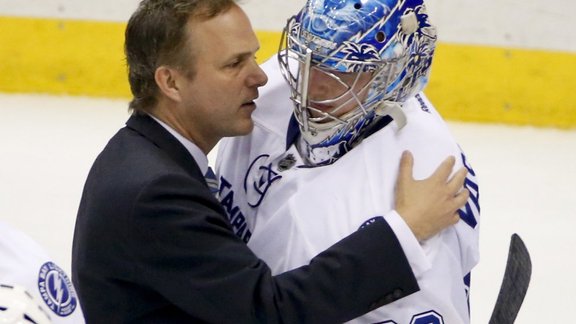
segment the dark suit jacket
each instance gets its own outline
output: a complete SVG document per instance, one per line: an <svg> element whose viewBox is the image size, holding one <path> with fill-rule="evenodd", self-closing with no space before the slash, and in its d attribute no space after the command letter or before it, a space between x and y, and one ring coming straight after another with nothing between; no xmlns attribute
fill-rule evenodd
<svg viewBox="0 0 576 324"><path fill-rule="evenodd" d="M265 263L257 258L245 244L233 234L224 210L210 192L198 166L187 150L160 125L148 116L133 116L109 142L92 167L86 182L77 218L73 246L72 273L87 322L97 324L108 323L336 323L348 320L418 290L416 281L396 237L385 221L378 222L358 231L313 259L310 265L274 277Z"/></svg>

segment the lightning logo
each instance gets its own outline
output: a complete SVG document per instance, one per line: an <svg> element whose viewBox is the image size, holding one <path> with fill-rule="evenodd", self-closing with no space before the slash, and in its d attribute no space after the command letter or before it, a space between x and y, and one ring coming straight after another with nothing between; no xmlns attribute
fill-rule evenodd
<svg viewBox="0 0 576 324"><path fill-rule="evenodd" d="M40 268L38 280L38 286L39 292L46 305L58 316L65 317L73 313L78 304L77 297L71 282L65 272L55 264L52 262L46 262Z"/></svg>

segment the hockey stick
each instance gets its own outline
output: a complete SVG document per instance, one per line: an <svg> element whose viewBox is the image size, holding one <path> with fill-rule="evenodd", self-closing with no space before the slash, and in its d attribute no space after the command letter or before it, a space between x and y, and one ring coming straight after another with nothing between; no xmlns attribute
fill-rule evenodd
<svg viewBox="0 0 576 324"><path fill-rule="evenodd" d="M490 319L489 324L510 324L514 323L525 297L530 282L532 267L530 256L528 251L523 241L517 234L512 234L508 257L504 275L497 300Z"/></svg>

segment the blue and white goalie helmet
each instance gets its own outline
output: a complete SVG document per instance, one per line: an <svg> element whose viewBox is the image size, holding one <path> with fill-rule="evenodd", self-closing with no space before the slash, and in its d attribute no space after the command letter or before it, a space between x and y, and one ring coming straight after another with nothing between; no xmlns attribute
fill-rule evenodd
<svg viewBox="0 0 576 324"><path fill-rule="evenodd" d="M298 143L300 151L311 165L331 164L362 140L371 126L382 117L401 107L403 102L423 89L427 82L436 42L436 29L430 24L423 0L308 0L303 9L289 20L285 28L278 57L283 75L290 86L295 108L295 116L300 126L302 136ZM321 79L325 86L330 88L332 97L315 97L311 89ZM323 77L315 78L320 73Z"/></svg>

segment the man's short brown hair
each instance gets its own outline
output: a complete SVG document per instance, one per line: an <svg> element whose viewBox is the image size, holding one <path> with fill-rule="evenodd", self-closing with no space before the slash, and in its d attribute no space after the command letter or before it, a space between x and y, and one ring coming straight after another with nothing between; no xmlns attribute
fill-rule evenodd
<svg viewBox="0 0 576 324"><path fill-rule="evenodd" d="M162 65L168 65L185 71L191 79L194 75L193 56L194 49L203 45L201 44L188 44L187 39L186 26L189 21L200 21L212 18L228 10L236 2L232 0L143 0L136 11L131 17L128 23L125 34L125 51L128 68L129 81L133 98L128 107L135 113L144 112L156 105L158 90L154 77L156 69Z"/></svg>

